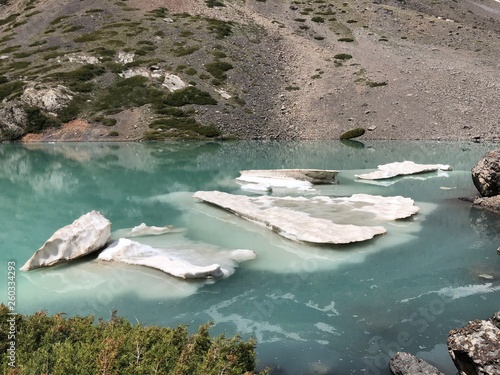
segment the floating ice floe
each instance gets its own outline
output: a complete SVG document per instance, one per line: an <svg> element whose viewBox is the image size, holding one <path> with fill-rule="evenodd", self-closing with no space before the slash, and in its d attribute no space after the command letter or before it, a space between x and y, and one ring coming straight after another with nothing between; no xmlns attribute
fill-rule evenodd
<svg viewBox="0 0 500 375"><path fill-rule="evenodd" d="M270 191L273 187L282 188L310 189L315 184L331 184L336 183L336 176L339 172L335 170L301 169L273 169L269 170L246 170L240 171L240 176L236 180L249 183L249 184L243 185L242 189L260 191Z"/></svg>
<svg viewBox="0 0 500 375"><path fill-rule="evenodd" d="M234 195L217 191L199 191L193 196L201 201L215 205L247 220L257 223L266 227L286 238L294 241L321 244L344 244L368 240L377 235L386 233L386 229L382 226L355 225L347 223L338 224L332 221L337 207L349 205L348 214L344 214L344 221L348 221L356 212L363 212L373 218L381 220L394 220L411 216L420 210L410 198L373 196L359 194L349 198L341 198L317 197L313 199L288 197L282 198L263 196L255 198L241 195Z"/></svg>
<svg viewBox="0 0 500 375"><path fill-rule="evenodd" d="M36 251L33 255L20 269L26 271L41 267L49 266L81 257L104 247L110 239L111 231L111 223L99 211L92 211L77 219L71 224L57 230L45 243L41 248Z"/></svg>
<svg viewBox="0 0 500 375"><path fill-rule="evenodd" d="M365 174L355 175L358 179L371 180L387 179L399 176L409 175L427 172L436 171L447 171L452 170L451 166L442 164L417 164L411 161L406 161L402 162L396 162L383 165L379 165L377 170L373 172Z"/></svg>
<svg viewBox="0 0 500 375"><path fill-rule="evenodd" d="M216 251L210 250L204 251L192 249L162 249L153 247L123 238L120 238L99 254L98 259L106 261L116 261L134 265L140 265L160 270L173 276L185 279L192 278L203 278L226 277L234 273L234 269L239 262L254 259L256 255L253 251L241 249L229 251Z"/></svg>

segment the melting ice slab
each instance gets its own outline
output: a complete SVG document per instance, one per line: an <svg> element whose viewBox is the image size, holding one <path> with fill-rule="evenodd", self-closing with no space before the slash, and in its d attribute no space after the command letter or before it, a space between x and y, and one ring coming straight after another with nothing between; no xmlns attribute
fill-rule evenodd
<svg viewBox="0 0 500 375"><path fill-rule="evenodd" d="M41 248L37 250L29 260L20 268L25 271L37 268L51 265L81 257L104 247L109 242L111 231L111 223L99 211L92 211L77 219L71 224L57 230L45 243Z"/></svg>
<svg viewBox="0 0 500 375"><path fill-rule="evenodd" d="M349 209L354 212L363 211L372 217L384 220L405 218L419 211L410 198L360 195L354 195L350 198L344 198L314 197L315 201L304 198L281 198L264 196L256 198L240 195L234 195L217 191L200 191L194 194L194 198L218 206L243 218L264 226L270 229L284 237L295 241L322 244L343 244L368 240L377 235L386 233L386 229L381 226L362 226L350 224L338 224L323 216L333 209L325 207L329 205L353 206ZM323 208L319 214L312 212L311 207ZM301 207L305 211L300 211Z"/></svg>
<svg viewBox="0 0 500 375"><path fill-rule="evenodd" d="M253 251L240 249L231 251L216 251L210 250L204 251L187 249L183 250L154 248L150 246L124 238L120 238L99 254L98 259L106 261L117 261L134 265L140 265L157 269L174 276L185 279L192 278L201 278L224 277L232 274L237 263L247 260L254 259L256 256Z"/></svg>
<svg viewBox="0 0 500 375"><path fill-rule="evenodd" d="M236 179L238 180L255 184L259 184L259 186L293 188L308 188L314 184L329 184L336 183L336 177L339 172L335 170L301 169L273 169L269 170L244 170L239 172L241 176Z"/></svg>
<svg viewBox="0 0 500 375"><path fill-rule="evenodd" d="M358 175L355 177L362 179L371 180L386 179L395 177L401 175L408 175L421 173L439 170L452 170L451 166L442 164L417 164L411 161L406 161L402 162L396 162L378 166L378 170L370 173Z"/></svg>

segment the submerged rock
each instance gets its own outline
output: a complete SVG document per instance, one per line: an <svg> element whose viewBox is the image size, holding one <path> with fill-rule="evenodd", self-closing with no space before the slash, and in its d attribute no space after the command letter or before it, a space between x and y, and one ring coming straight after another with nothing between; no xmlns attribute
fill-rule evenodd
<svg viewBox="0 0 500 375"><path fill-rule="evenodd" d="M496 195L498 196L486 197L478 197L473 200L473 206L483 208L493 212L500 213L500 195Z"/></svg>
<svg viewBox="0 0 500 375"><path fill-rule="evenodd" d="M415 356L408 353L402 352L397 352L391 359L389 364L391 372L395 375L414 375L418 374L425 375L444 375L444 374L424 360L420 359Z"/></svg>
<svg viewBox="0 0 500 375"><path fill-rule="evenodd" d="M171 226L158 227L154 226L148 226L144 223L141 223L141 224L131 229L130 234L132 236L137 236L158 235L167 233L172 232L173 227Z"/></svg>
<svg viewBox="0 0 500 375"><path fill-rule="evenodd" d="M185 279L198 278L206 278L225 277L232 274L237 263L255 258L256 254L253 251L240 249L231 251L204 251L188 249L181 250L177 249L162 249L156 248L127 239L121 238L99 254L98 259L106 261L116 261L134 265L139 265L157 269L173 276Z"/></svg>
<svg viewBox="0 0 500 375"><path fill-rule="evenodd" d="M458 370L460 375L467 375L471 374L478 375L500 375L500 311L487 320L477 320L469 322L466 326L450 332L448 336L448 350Z"/></svg>
<svg viewBox="0 0 500 375"><path fill-rule="evenodd" d="M500 194L500 150L494 150L486 153L476 165L472 169L472 179L475 186L479 192L483 197L492 197Z"/></svg>
<svg viewBox="0 0 500 375"><path fill-rule="evenodd" d="M75 259L101 249L109 242L111 231L111 223L99 211L92 211L77 219L73 223L58 230L49 238L41 248L36 251L33 255L20 269L25 271L35 269L41 267L50 266L58 263Z"/></svg>
<svg viewBox="0 0 500 375"><path fill-rule="evenodd" d="M346 205L351 205L343 216L348 218L361 212L367 213L371 220L375 217L373 201L379 200L379 206L375 210L383 212L384 201L391 207L386 213L391 211L400 217L406 217L418 211L418 207L413 206L413 200L400 197L402 199L398 205L392 205L395 201L386 201L384 197L370 196L372 201L363 203L364 195L358 199L353 196L351 202L346 202L346 198L337 201L333 200L329 202L329 197L315 197L316 202L303 198L275 198L264 196L256 198L240 195L236 195L215 191L200 191L194 194L194 198L215 205L247 220L257 223L266 227L286 238L295 241L322 244L344 244L368 240L377 235L386 233L386 229L381 226L374 226L343 224L338 224L327 218L328 213L335 212L335 203L341 208ZM297 206L305 206L305 212L301 212ZM334 206L325 209L324 205L330 203ZM411 210L402 209L405 206L412 206ZM367 208L358 207L363 205ZM388 197L392 199L397 197Z"/></svg>
<svg viewBox="0 0 500 375"><path fill-rule="evenodd" d="M447 170L447 171L452 169L449 165L439 164L418 164L411 161L406 161L402 162L396 162L378 166L376 171L366 174L356 175L357 178L370 180L385 179L392 178L401 175L408 175L441 170Z"/></svg>

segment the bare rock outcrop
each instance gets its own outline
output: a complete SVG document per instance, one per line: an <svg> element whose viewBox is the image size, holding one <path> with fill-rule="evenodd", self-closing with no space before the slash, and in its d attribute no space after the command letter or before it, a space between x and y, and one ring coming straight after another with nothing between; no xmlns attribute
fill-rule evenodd
<svg viewBox="0 0 500 375"><path fill-rule="evenodd" d="M500 150L494 150L485 154L477 164L472 169L472 179L475 186L483 197L492 197L500 194Z"/></svg>
<svg viewBox="0 0 500 375"><path fill-rule="evenodd" d="M417 374L426 375L444 375L444 374L424 360L420 359L415 356L405 352L397 352L391 359L389 364L391 372L395 375L413 375Z"/></svg>
<svg viewBox="0 0 500 375"><path fill-rule="evenodd" d="M73 98L73 96L69 94L69 89L61 85L57 85L56 87L47 87L32 83L24 91L21 97L21 101L30 106L38 107L47 111L48 112L56 112L61 109L66 107Z"/></svg>
<svg viewBox="0 0 500 375"><path fill-rule="evenodd" d="M54 265L62 262L75 259L101 249L110 241L111 233L111 223L99 211L92 211L77 219L71 224L57 230L45 243L41 248L36 251L33 255L20 269L26 271L42 267Z"/></svg>
<svg viewBox="0 0 500 375"><path fill-rule="evenodd" d="M16 101L12 101L5 104L0 110L0 141L8 141L13 140L18 138L24 134L27 123L27 115L25 111L20 103Z"/></svg>
<svg viewBox="0 0 500 375"><path fill-rule="evenodd" d="M448 350L458 370L460 375L500 375L500 311L487 320L477 320L469 322L465 327L450 331L448 338Z"/></svg>

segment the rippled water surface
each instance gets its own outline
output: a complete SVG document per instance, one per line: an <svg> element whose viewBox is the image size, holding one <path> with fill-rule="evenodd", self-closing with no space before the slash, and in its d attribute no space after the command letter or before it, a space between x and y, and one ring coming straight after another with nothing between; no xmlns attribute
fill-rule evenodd
<svg viewBox="0 0 500 375"><path fill-rule="evenodd" d="M107 318L114 309L133 322L166 325L189 324L193 331L202 323L214 321L213 334L252 336L258 340L257 350L260 367L268 366L280 374L389 374L387 363L394 351L403 350L416 354L434 364L447 374L456 373L446 351L447 332L475 318L487 318L500 309L500 259L498 255L500 220L498 215L475 209L458 197L476 195L469 171L486 151L496 149L499 145L469 143L375 142L345 144L334 142L258 142L148 144L58 144L0 145L0 254L3 266L0 275L6 281L8 261L15 261L18 268L57 230L88 211L99 210L111 221L114 236L143 222L149 225L172 225L180 231L165 236L141 238L142 242L158 247L180 247L222 249L246 248L256 251L257 259L242 264L230 278L214 281L186 281L173 278L151 269L99 262L91 257L66 265L28 272L17 272L17 312L29 313L45 308L50 314L63 311L70 315L93 315ZM355 192L387 196L400 195L414 199L421 212L410 219L384 224L388 233L367 242L349 245L324 247L294 243L251 223L193 200L192 194L199 190L218 190L245 195L235 180L240 169L313 168L340 170L339 184L315 187L316 191L275 190L274 195L306 195L349 196ZM388 184L378 185L360 182L354 175L374 170L377 165L404 160L425 163L451 164L453 171L427 174L393 180ZM0 301L7 302L6 283L0 283Z"/></svg>

